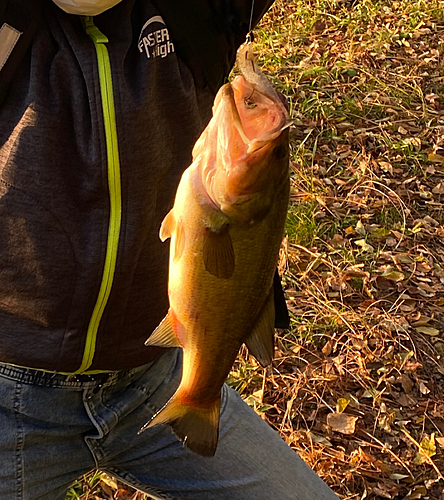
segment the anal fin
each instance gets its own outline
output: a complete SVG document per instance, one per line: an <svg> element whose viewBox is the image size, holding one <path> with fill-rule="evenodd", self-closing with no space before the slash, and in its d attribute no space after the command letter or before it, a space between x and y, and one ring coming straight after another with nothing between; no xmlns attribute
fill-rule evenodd
<svg viewBox="0 0 444 500"><path fill-rule="evenodd" d="M274 352L274 333L275 313L273 289L272 287L262 310L251 334L245 341L249 351L263 367L270 365L272 361Z"/></svg>
<svg viewBox="0 0 444 500"><path fill-rule="evenodd" d="M168 313L146 341L145 344L146 346L169 347L180 347L179 342L174 332L172 322L172 314L170 309Z"/></svg>

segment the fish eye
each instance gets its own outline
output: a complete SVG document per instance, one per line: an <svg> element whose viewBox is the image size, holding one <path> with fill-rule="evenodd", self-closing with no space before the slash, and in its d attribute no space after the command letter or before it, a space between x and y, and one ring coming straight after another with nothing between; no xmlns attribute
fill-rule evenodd
<svg viewBox="0 0 444 500"><path fill-rule="evenodd" d="M285 158L286 156L286 149L282 146L277 146L273 151L273 157L278 160L281 160Z"/></svg>
<svg viewBox="0 0 444 500"><path fill-rule="evenodd" d="M247 109L253 109L258 106L257 105L252 98L254 94L254 87L251 91L251 93L246 97L244 97L244 104Z"/></svg>
<svg viewBox="0 0 444 500"><path fill-rule="evenodd" d="M257 104L251 99L251 95L250 97L244 99L244 103L246 108L249 109L253 109L257 107Z"/></svg>

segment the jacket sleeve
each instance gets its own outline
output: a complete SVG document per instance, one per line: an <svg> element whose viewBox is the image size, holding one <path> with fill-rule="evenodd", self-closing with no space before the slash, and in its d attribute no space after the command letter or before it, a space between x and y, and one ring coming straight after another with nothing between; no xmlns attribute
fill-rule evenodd
<svg viewBox="0 0 444 500"><path fill-rule="evenodd" d="M274 0L254 0L254 5L252 0L212 0L217 16L224 21L225 36L227 47L225 66L225 72L227 76L235 61L237 49L245 40L250 28L250 17L252 21L251 25L253 29L274 2ZM251 12L253 5L253 14Z"/></svg>
<svg viewBox="0 0 444 500"><path fill-rule="evenodd" d="M254 4L252 0L239 0L232 2L230 2L233 6L239 19L242 20L245 36L248 32L250 21L252 7L253 7L252 20L252 28L256 25L274 2L274 0L254 0Z"/></svg>
<svg viewBox="0 0 444 500"><path fill-rule="evenodd" d="M234 49L237 50L238 46L244 42L250 28L250 17L251 19L251 27L254 28L266 12L274 2L274 0L212 0L214 6L220 13L220 18L226 20L226 24L227 35L232 36L231 41L234 45Z"/></svg>
<svg viewBox="0 0 444 500"><path fill-rule="evenodd" d="M215 93L227 77L235 61L237 48L244 42L249 29L252 4L253 0L186 0L151 0L166 21L174 41L178 53L191 70L198 86L202 87L207 85ZM272 4L274 0L254 0L254 7L252 21L252 27L256 24Z"/></svg>

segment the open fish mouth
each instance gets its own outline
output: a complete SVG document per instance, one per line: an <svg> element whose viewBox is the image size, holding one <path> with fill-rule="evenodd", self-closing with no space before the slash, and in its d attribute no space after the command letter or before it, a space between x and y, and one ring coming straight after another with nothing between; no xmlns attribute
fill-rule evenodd
<svg viewBox="0 0 444 500"><path fill-rule="evenodd" d="M275 90L256 64L249 45L245 45L239 50L238 65L242 74L236 77L233 81L222 86L215 98L213 109L213 117L193 149L193 159L198 161L201 166L200 176L196 183L205 199L226 213L231 211L230 207L243 203L256 193L261 191L268 178L270 168L280 168L285 162L276 163L275 159L280 157L285 160L288 155L288 139L284 132L292 124L285 103L285 98Z"/></svg>
<svg viewBox="0 0 444 500"><path fill-rule="evenodd" d="M239 206L256 193L261 191L269 176L269 168L279 168L279 164L273 161L277 157L286 158L288 146L283 145L288 142L283 133L292 123L279 93L259 79L257 83L251 82L241 74L220 89L215 99L212 120L202 138L196 144L193 155L196 159L200 154L206 155L206 161L202 162L201 178L203 187L202 192L225 213L230 212L232 206ZM284 166L283 175L287 171Z"/></svg>
<svg viewBox="0 0 444 500"><path fill-rule="evenodd" d="M215 102L215 114L219 112L219 107L223 108L225 116L225 123L224 128L233 127L229 138L233 141L233 132L237 131L237 146L239 150L243 150L244 155L251 155L273 141L283 130L292 124L281 98L276 99L277 91L271 96L246 80L245 76L237 76L232 82L224 85L220 90ZM229 146L233 148L232 141Z"/></svg>

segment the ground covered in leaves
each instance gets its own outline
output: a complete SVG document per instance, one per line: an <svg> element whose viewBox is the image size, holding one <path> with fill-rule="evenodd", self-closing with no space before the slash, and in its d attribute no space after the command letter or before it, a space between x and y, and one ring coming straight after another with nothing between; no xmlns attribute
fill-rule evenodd
<svg viewBox="0 0 444 500"><path fill-rule="evenodd" d="M444 71L444 2L435 0L370 1L366 0L278 0L256 32L256 49L262 66L289 100L295 124L291 131L292 163L292 196L280 265L292 320L292 330L278 334L276 358L272 368L263 371L245 351L238 360L228 380L245 398L323 478L342 499L444 499ZM145 500L147 496L130 490L98 472L75 485L68 494L69 499Z"/></svg>

